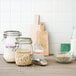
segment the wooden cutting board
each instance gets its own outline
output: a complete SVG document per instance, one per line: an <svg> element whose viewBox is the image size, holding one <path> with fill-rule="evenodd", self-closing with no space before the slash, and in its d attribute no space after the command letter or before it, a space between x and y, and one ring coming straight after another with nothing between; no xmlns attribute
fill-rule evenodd
<svg viewBox="0 0 76 76"><path fill-rule="evenodd" d="M38 33L36 34L37 36L37 43L41 44L43 46L44 50L44 55L49 55L49 48L48 37L48 33L49 32L45 31L44 27L45 29L45 25L42 21L39 26L40 26L40 30L36 32Z"/></svg>

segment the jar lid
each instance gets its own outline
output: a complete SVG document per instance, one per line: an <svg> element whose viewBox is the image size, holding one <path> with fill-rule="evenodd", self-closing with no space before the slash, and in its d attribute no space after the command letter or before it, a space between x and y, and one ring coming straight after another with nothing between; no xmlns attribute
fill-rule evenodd
<svg viewBox="0 0 76 76"><path fill-rule="evenodd" d="M23 43L29 44L33 43L32 42L31 38L22 37L18 37L17 39L16 37L17 43L25 44Z"/></svg>
<svg viewBox="0 0 76 76"><path fill-rule="evenodd" d="M8 30L10 31L4 31L4 36L21 36L21 32L13 30Z"/></svg>

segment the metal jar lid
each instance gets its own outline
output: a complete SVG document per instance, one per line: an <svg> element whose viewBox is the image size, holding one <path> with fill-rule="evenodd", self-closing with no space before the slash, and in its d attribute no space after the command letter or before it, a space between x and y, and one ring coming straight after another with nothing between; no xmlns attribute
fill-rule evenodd
<svg viewBox="0 0 76 76"><path fill-rule="evenodd" d="M16 37L17 43L26 44L32 44L32 42L31 38L22 37L18 37L17 39Z"/></svg>
<svg viewBox="0 0 76 76"><path fill-rule="evenodd" d="M21 36L21 32L13 30L8 30L10 31L4 31L4 35L5 37L8 36Z"/></svg>

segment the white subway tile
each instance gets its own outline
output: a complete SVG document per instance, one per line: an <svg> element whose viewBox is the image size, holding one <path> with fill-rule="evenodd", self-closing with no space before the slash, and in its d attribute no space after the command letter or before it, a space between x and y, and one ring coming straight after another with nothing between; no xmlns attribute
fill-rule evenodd
<svg viewBox="0 0 76 76"><path fill-rule="evenodd" d="M51 43L69 43L71 39L72 33L73 32L52 32L50 35L51 41L50 39Z"/></svg>
<svg viewBox="0 0 76 76"><path fill-rule="evenodd" d="M72 36L73 26L76 26L76 10L75 5L76 7L76 1L74 0L0 0L1 1L0 4L0 32L1 30L0 35L2 37L3 32L7 30L20 30L22 32L23 36L30 37L30 33L31 29L30 31L31 28L34 24L34 15L40 14L41 18L41 21L45 22L46 29L49 33L50 41L50 48L51 46L50 54L52 49L53 54L54 53L56 53L60 52L60 44L63 43L68 43L70 42L71 34Z"/></svg>
<svg viewBox="0 0 76 76"><path fill-rule="evenodd" d="M70 22L57 22L53 23L53 27L52 30L53 28L53 32L72 32L73 28L73 26L72 22L68 21Z"/></svg>
<svg viewBox="0 0 76 76"><path fill-rule="evenodd" d="M32 0L32 11L35 12L46 12L53 11L52 7L53 5L53 0L49 1L51 0Z"/></svg>
<svg viewBox="0 0 76 76"><path fill-rule="evenodd" d="M60 53L60 44L58 44L54 43L56 44L51 44L51 48L50 53L56 54Z"/></svg>

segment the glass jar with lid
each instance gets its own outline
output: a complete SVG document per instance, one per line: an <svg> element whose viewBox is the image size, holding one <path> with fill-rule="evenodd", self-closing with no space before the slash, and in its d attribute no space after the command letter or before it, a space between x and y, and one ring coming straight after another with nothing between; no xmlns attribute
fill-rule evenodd
<svg viewBox="0 0 76 76"><path fill-rule="evenodd" d="M16 44L17 48L15 54L15 61L17 65L23 66L32 64L32 42L31 38L19 37L21 38L16 38L17 40Z"/></svg>
<svg viewBox="0 0 76 76"><path fill-rule="evenodd" d="M4 34L4 39L3 40L4 44L4 48L3 52L4 50L3 55L4 59L8 62L15 62L15 46L16 38L21 36L21 33L19 31L15 31L13 30L11 31L5 31Z"/></svg>
<svg viewBox="0 0 76 76"><path fill-rule="evenodd" d="M71 54L73 58L76 59L76 27L74 25L73 27L73 31L71 39L71 48L69 52L70 56Z"/></svg>

